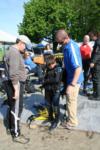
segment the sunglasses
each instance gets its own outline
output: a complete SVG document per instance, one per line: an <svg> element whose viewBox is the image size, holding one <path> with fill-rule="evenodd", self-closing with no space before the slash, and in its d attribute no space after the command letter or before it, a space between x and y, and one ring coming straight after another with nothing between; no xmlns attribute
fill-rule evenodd
<svg viewBox="0 0 100 150"><path fill-rule="evenodd" d="M64 43L64 41L57 42L61 45L65 44Z"/></svg>
<svg viewBox="0 0 100 150"><path fill-rule="evenodd" d="M64 39L62 40L58 40L57 42L61 45L63 45L65 41Z"/></svg>

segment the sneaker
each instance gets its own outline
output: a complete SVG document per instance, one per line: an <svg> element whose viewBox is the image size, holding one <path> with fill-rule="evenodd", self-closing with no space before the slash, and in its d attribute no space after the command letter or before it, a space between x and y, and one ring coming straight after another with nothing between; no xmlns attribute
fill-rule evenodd
<svg viewBox="0 0 100 150"><path fill-rule="evenodd" d="M75 127L78 125L68 124L70 123L65 123L61 125L66 129L70 130L75 129Z"/></svg>
<svg viewBox="0 0 100 150"><path fill-rule="evenodd" d="M16 142L23 144L27 144L30 140L30 139L25 137L24 135L20 135L20 136L15 137L14 136L13 141Z"/></svg>

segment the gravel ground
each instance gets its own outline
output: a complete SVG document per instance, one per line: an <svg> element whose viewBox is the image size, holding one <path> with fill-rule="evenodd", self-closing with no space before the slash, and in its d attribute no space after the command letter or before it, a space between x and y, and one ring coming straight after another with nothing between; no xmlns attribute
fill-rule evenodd
<svg viewBox="0 0 100 150"><path fill-rule="evenodd" d="M72 131L68 130L59 128L60 129L56 129L51 135L48 131L47 128L40 128L30 129L25 125L23 124L21 128L22 128L22 133L26 136L30 138L30 142L27 144L22 144L13 142L11 136L9 135L7 135L6 130L4 126L2 121L0 121L0 135L1 133L0 140L0 150L36 150L72 150L100 150L100 134L89 132L76 131L78 130Z"/></svg>

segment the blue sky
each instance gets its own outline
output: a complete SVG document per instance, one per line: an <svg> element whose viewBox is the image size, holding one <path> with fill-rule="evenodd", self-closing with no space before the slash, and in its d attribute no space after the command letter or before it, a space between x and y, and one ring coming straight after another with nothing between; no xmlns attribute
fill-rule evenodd
<svg viewBox="0 0 100 150"><path fill-rule="evenodd" d="M0 0L0 30L2 30L6 32L11 33L13 35L18 35L18 30L17 26L21 21L22 23L23 14L24 16L24 11L23 6L24 2L26 2L29 0Z"/></svg>

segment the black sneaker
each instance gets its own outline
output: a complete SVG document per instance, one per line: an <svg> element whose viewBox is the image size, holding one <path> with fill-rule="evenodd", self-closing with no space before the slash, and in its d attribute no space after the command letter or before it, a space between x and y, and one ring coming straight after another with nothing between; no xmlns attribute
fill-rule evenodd
<svg viewBox="0 0 100 150"><path fill-rule="evenodd" d="M16 142L23 144L27 144L30 140L30 139L25 137L24 135L19 135L21 136L13 137L13 141Z"/></svg>

